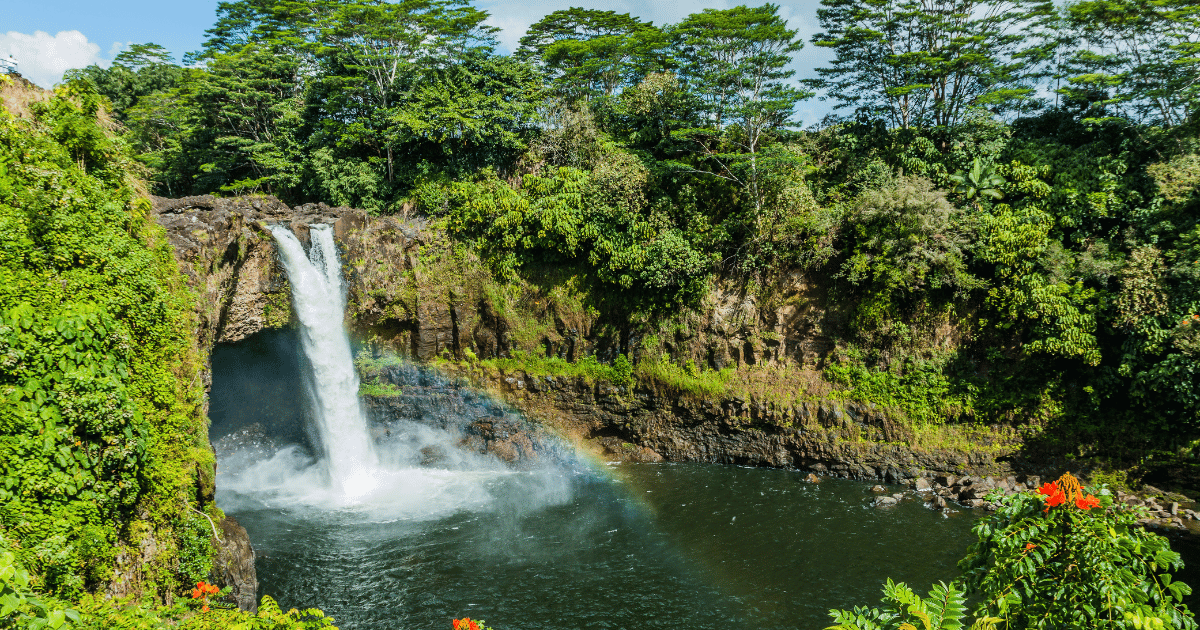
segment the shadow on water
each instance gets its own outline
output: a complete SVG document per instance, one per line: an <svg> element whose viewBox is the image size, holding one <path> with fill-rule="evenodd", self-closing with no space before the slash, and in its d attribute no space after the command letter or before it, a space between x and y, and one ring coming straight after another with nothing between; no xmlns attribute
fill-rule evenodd
<svg viewBox="0 0 1200 630"><path fill-rule="evenodd" d="M214 443L227 436L255 424L270 428L270 433L278 440L308 446L309 440L304 428L309 424L301 386L304 366L297 332L291 329L263 331L237 343L216 345L210 355L213 368L210 398L210 438Z"/></svg>

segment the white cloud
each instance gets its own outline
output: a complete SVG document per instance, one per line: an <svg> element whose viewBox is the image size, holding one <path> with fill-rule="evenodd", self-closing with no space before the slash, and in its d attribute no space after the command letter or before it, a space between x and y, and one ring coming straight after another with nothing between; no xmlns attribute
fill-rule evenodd
<svg viewBox="0 0 1200 630"><path fill-rule="evenodd" d="M85 35L77 30L59 32L54 36L42 31L35 31L32 35L11 31L0 35L0 55L10 55L16 59L22 76L42 87L49 88L60 81L64 72L69 69L80 68L96 63L107 66L109 62L99 57L100 46L89 41Z"/></svg>

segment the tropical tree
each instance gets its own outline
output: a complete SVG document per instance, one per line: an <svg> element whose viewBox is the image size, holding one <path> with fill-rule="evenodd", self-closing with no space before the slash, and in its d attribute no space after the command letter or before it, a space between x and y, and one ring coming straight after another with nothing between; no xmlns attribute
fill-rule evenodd
<svg viewBox="0 0 1200 630"><path fill-rule="evenodd" d="M835 109L853 107L865 117L884 117L892 127L956 126L972 108L984 107L999 113L1020 108L1033 99L1043 63L1051 54L1053 40L1039 37L1039 30L1053 15L1053 4L1045 0L966 0L823 0L817 16L824 31L811 38L815 45L832 49L836 56L828 67L815 69L820 77L805 82L811 88L824 91L823 99L836 99Z"/></svg>
<svg viewBox="0 0 1200 630"><path fill-rule="evenodd" d="M804 45L779 15L777 5L765 4L755 8L741 6L726 10L707 9L689 16L670 29L679 65L679 77L686 89L696 96L701 116L698 127L676 131L675 135L690 138L700 159L699 166L687 167L694 172L716 176L739 187L746 195L752 225L759 228L769 190L763 184L762 171L776 162L793 160L795 156L787 152L764 157L763 148L791 123L796 103L810 95L791 86L788 82L795 72L787 69L792 55Z"/></svg>
<svg viewBox="0 0 1200 630"><path fill-rule="evenodd" d="M133 44L118 54L109 68L101 68L95 64L79 70L69 70L63 78L66 82L80 77L92 83L98 93L106 97L112 106L113 115L121 122L127 122L129 110L142 98L152 94L169 90L178 84L183 75L183 69L174 63L169 53L165 48L153 43Z"/></svg>
<svg viewBox="0 0 1200 630"><path fill-rule="evenodd" d="M382 0L343 0L327 4L316 20L316 42L313 46L321 65L320 79L325 84L327 122L342 127L334 132L376 148L385 157L387 182L391 183L395 176L395 147L402 139L402 131L394 123L400 109L417 88L423 70L446 68L470 55L491 52L496 29L483 24L488 14L471 6L468 0L405 0L393 3Z"/></svg>
<svg viewBox="0 0 1200 630"><path fill-rule="evenodd" d="M1064 56L1060 73L1068 82L1059 90L1067 97L1092 106L1087 115L1092 117L1118 113L1136 119L1167 126L1182 124L1194 107L1200 86L1196 69L1200 59L1200 11L1194 3L1183 0L1084 0L1068 4L1064 12L1064 36L1072 52Z"/></svg>
<svg viewBox="0 0 1200 630"><path fill-rule="evenodd" d="M530 60L540 67L559 92L569 97L589 99L599 96L611 96L621 88L634 84L650 71L661 68L665 63L666 35L659 29L628 14L574 7L555 11L531 26L520 42L520 48L515 52L518 58Z"/></svg>

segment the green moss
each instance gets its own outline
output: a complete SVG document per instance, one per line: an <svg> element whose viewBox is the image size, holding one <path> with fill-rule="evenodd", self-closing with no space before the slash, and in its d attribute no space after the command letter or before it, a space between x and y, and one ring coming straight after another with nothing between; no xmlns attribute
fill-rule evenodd
<svg viewBox="0 0 1200 630"><path fill-rule="evenodd" d="M262 315L264 328L271 329L278 329L287 327L292 323L291 300L291 293L290 284L285 281L283 286L278 291L267 294L267 302L264 306Z"/></svg>
<svg viewBox="0 0 1200 630"><path fill-rule="evenodd" d="M359 396L386 397L396 397L401 395L404 391L398 386L391 383L361 383L359 390Z"/></svg>

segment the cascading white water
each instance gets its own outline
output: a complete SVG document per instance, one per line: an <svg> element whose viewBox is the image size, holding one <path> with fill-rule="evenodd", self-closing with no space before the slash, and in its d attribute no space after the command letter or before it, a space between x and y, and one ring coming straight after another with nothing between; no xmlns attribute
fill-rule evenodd
<svg viewBox="0 0 1200 630"><path fill-rule="evenodd" d="M311 251L306 255L303 246L289 228L276 224L270 228L276 240L292 290L293 304L301 326L302 347L313 369L307 387L322 445L332 490L350 500L370 493L378 483L378 461L368 429L367 421L358 397L359 379L353 365L351 347L343 323L345 303L339 262L330 226L311 226Z"/></svg>
<svg viewBox="0 0 1200 630"><path fill-rule="evenodd" d="M311 246L308 254L288 227L271 226L292 290L293 305L300 324L301 347L311 369L304 384L321 451L315 459L299 444L255 446L253 441L218 450L220 499L227 509L251 509L268 504L274 508L313 507L303 513L317 515L333 510L373 522L438 518L463 510L480 510L496 503L495 491L506 497L513 483L520 482L519 500L526 508L569 500L570 492L567 477L553 467L522 473L520 478L493 457L461 449L462 433L409 421L393 425L385 440L375 441L358 394L359 382L344 321L345 299L333 233L329 226L311 226ZM429 453L439 457L437 465L426 465Z"/></svg>

